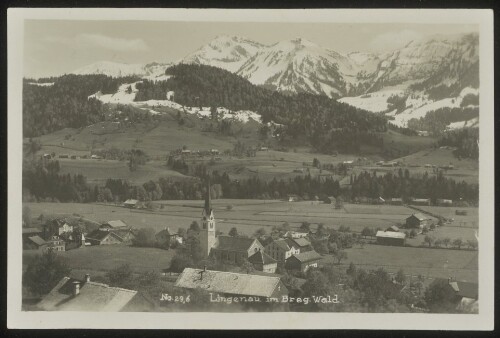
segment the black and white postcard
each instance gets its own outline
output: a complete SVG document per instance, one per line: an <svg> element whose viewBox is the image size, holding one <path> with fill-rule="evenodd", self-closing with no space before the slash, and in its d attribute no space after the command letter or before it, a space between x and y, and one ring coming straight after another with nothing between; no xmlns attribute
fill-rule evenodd
<svg viewBox="0 0 500 338"><path fill-rule="evenodd" d="M494 245L493 126L493 12L489 10L360 10L88 9L10 9L8 17L8 324L10 328L345 329L415 329L488 330L493 328Z"/></svg>

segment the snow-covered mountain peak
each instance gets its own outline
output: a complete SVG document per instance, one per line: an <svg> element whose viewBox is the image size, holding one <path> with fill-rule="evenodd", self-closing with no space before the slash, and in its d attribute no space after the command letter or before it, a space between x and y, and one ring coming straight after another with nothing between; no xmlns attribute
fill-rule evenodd
<svg viewBox="0 0 500 338"><path fill-rule="evenodd" d="M191 54L182 59L181 63L201 64L215 66L235 73L247 60L258 52L264 45L248 39L236 36L221 35L217 37Z"/></svg>
<svg viewBox="0 0 500 338"><path fill-rule="evenodd" d="M144 73L144 65L140 64L130 64L122 63L107 61L100 61L80 68L72 72L74 74L81 75L98 74L102 74L114 77L126 76L135 75L140 75Z"/></svg>

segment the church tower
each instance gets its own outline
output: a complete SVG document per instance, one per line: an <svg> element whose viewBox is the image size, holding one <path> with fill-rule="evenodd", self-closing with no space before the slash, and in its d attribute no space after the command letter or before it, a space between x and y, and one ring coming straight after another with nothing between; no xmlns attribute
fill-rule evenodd
<svg viewBox="0 0 500 338"><path fill-rule="evenodd" d="M205 204L202 212L201 229L199 235L200 244L204 254L207 258L210 254L211 249L214 245L216 241L215 219L213 210L211 205L210 186L210 182L207 178L207 190L205 198Z"/></svg>

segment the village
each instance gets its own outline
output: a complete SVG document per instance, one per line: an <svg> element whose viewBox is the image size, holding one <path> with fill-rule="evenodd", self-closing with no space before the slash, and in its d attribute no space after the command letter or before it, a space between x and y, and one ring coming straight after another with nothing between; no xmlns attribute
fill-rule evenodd
<svg viewBox="0 0 500 338"><path fill-rule="evenodd" d="M448 200L438 200L438 207L425 208L430 205L429 199L413 199L410 205L403 204L402 199L383 200L379 201L397 208L403 206L412 211L404 219L384 228L365 227L356 232L345 226L333 232L320 224L313 226L307 222L293 228L285 223L281 226L275 226L270 234L260 230L251 235L240 233L241 227L233 226L225 233L219 229L208 185L200 220L193 219L189 230L173 229L166 226L155 232L119 219L108 220L102 223L86 221L84 225L76 224L63 217L48 219L36 227L23 226L23 251L29 255L53 252L63 257L66 253L78 252L82 255L99 247L129 247L140 255L142 247L152 247L170 254L170 266L157 267L163 279L171 281L176 290L202 290L212 297L250 297L257 299L279 298L296 296L311 272L332 264L337 265L349 260L348 251L355 247L404 248L417 247L421 250L440 251L477 251L477 241L435 237L431 235L441 227L445 228L454 222L454 218L434 212L435 208L450 209L454 202ZM97 310L126 311L137 306L137 290L130 290L92 281L90 273L83 268L78 277L66 276L47 294L37 298L34 307L45 310L77 310L85 304L91 303L97 294L107 294L108 300L95 304ZM392 283L402 290L416 294L417 284L412 281L417 278L427 285L435 279L447 280L457 308L477 309L477 282L459 280L451 276L438 278L414 274L401 280L402 267L399 271L390 273ZM129 199L120 208L134 212L149 213L139 200ZM321 201L310 202L343 209L332 196ZM294 290L289 290L283 282L283 277L295 279ZM292 205L302 203L297 196L290 195L285 203ZM467 208L455 209L455 217L467 216ZM191 264L182 261L183 254L192 257ZM290 304L285 302L280 304L286 310Z"/></svg>

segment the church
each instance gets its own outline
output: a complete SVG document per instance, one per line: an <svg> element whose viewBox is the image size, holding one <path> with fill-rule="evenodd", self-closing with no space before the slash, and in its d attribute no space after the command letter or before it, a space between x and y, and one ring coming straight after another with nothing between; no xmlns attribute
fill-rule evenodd
<svg viewBox="0 0 500 338"><path fill-rule="evenodd" d="M214 257L219 261L232 264L240 264L258 251L264 252L264 248L258 240L253 238L225 236L223 235L216 236L216 224L214 212L211 204L210 187L209 181L207 185L207 190L204 207L202 213L201 228L197 235L205 258L210 256Z"/></svg>

